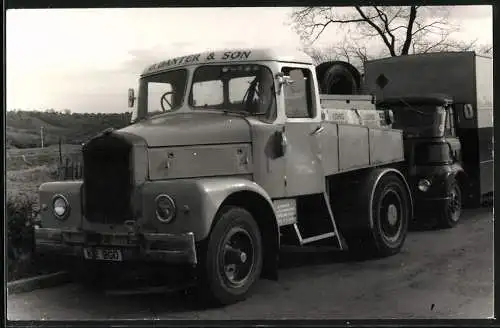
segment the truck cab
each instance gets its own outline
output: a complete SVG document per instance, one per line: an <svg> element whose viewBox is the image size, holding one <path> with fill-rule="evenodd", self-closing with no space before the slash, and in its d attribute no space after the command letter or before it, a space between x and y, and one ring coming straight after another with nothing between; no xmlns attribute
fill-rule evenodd
<svg viewBox="0 0 500 328"><path fill-rule="evenodd" d="M141 268L155 263L169 273L189 271L203 297L221 305L244 300L260 277L277 280L280 245L326 244L364 256L389 256L399 252L404 243L413 208L410 189L400 168L404 160L402 131L378 124L338 120L335 109L322 108L315 68L310 57L301 52L278 49L232 49L172 58L147 67L140 76L137 98L133 89L129 90L129 104L133 109L132 124L120 130L107 130L91 139L83 146L84 173L81 181L50 182L40 186L40 196L42 221L35 238L37 250L71 258L70 269L77 279L94 284L108 264ZM126 269L113 273L120 276Z"/></svg>
<svg viewBox="0 0 500 328"><path fill-rule="evenodd" d="M415 202L416 216L423 216L433 212L437 212L438 224L444 227L453 227L459 220L462 209L462 192L460 186L465 180L461 157L461 146L456 129L457 125L453 99L445 95L431 95L409 96L390 98L386 98L377 104L378 108L390 109L394 117L393 127L403 130L407 168L407 177L413 193Z"/></svg>

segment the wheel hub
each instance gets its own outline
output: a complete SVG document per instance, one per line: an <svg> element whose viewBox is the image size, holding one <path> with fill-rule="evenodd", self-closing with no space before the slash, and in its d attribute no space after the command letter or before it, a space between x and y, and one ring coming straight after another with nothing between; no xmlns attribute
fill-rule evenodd
<svg viewBox="0 0 500 328"><path fill-rule="evenodd" d="M234 229L229 235L222 250L222 269L229 284L231 285L238 286L244 283L250 275L253 265L253 252L254 252L252 240L247 232L239 229Z"/></svg>
<svg viewBox="0 0 500 328"><path fill-rule="evenodd" d="M390 204L388 207L387 212L387 219L390 225L392 226L396 225L398 218L398 212L397 208L394 204Z"/></svg>
<svg viewBox="0 0 500 328"><path fill-rule="evenodd" d="M451 213L451 217L453 221L458 221L460 215L461 207L461 203L458 192L454 188L450 193L450 198L449 209Z"/></svg>
<svg viewBox="0 0 500 328"><path fill-rule="evenodd" d="M403 227L402 222L402 205L401 199L396 191L397 190L389 189L381 196L381 198L378 209L380 217L380 221L379 222L382 235L385 240L391 243L395 242L399 239Z"/></svg>

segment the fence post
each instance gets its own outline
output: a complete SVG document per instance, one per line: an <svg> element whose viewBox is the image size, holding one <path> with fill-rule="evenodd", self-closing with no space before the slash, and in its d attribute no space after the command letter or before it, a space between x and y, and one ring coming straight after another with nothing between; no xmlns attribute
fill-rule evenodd
<svg viewBox="0 0 500 328"><path fill-rule="evenodd" d="M59 148L58 146L59 152L59 161L61 167L63 165L62 150L62 140L60 136L59 139Z"/></svg>
<svg viewBox="0 0 500 328"><path fill-rule="evenodd" d="M66 158L66 165L64 167L64 180L66 180L68 178L69 172L68 173L69 169L69 158Z"/></svg>

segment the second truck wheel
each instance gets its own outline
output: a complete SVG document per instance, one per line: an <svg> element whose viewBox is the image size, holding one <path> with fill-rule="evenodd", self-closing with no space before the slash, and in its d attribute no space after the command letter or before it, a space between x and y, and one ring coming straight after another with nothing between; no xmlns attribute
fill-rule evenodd
<svg viewBox="0 0 500 328"><path fill-rule="evenodd" d="M462 195L460 187L456 180L452 182L449 194L449 198L445 207L440 214L437 225L438 228L451 228L455 226L458 222L460 218L462 209Z"/></svg>

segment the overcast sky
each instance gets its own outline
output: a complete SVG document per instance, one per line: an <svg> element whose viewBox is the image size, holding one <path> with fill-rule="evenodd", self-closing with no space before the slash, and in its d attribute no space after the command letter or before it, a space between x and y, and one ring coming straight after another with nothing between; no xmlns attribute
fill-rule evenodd
<svg viewBox="0 0 500 328"><path fill-rule="evenodd" d="M256 46L261 47L301 47L299 38L286 23L292 8L159 8L147 9L10 10L6 14L7 58L7 109L19 108L27 110L53 108L57 110L70 109L74 112L127 112L127 88L136 87L138 74L149 64L169 57L213 49ZM452 9L452 20L461 26L461 32L456 34L456 38L466 41L477 39L479 44L492 44L492 12L490 6L463 6ZM319 41L319 45L344 38L332 27Z"/></svg>

